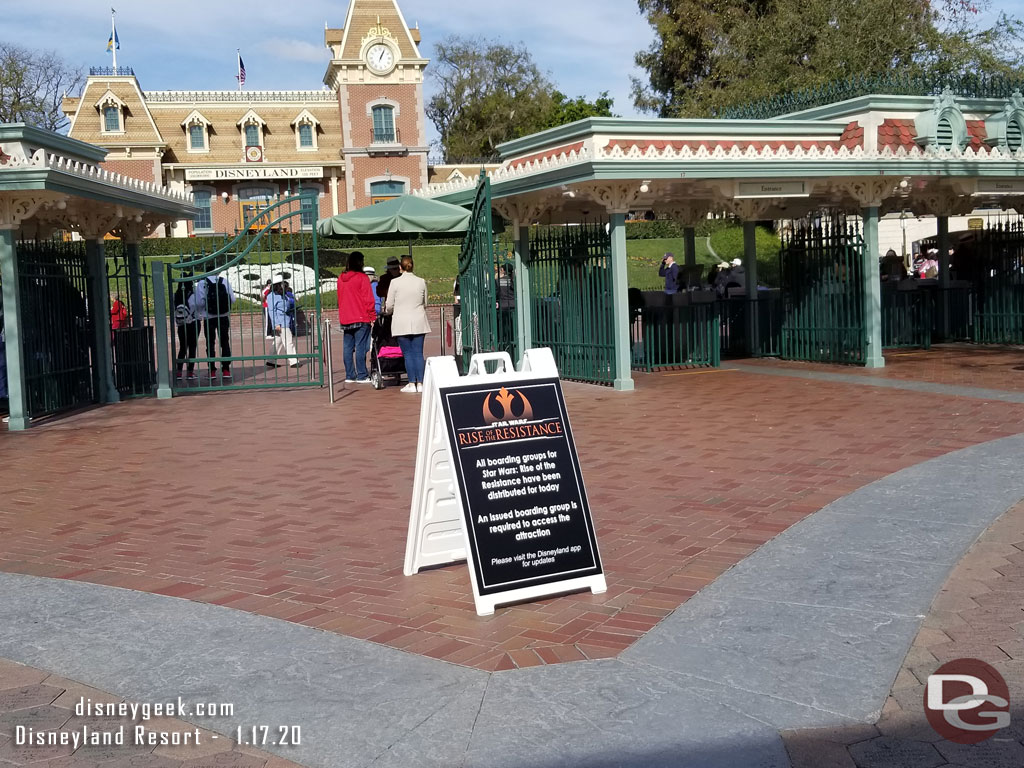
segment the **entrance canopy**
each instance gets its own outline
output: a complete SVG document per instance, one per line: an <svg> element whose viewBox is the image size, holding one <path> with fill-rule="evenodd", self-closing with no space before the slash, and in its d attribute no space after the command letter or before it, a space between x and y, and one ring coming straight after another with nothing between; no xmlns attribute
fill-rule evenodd
<svg viewBox="0 0 1024 768"><path fill-rule="evenodd" d="M1018 91L1006 98L959 97L947 91L937 97L868 95L769 119L639 119L589 118L500 145L503 163L491 176L493 205L503 216L523 222L577 220L581 215L634 210L655 210L685 223L699 221L709 213L728 212L746 220L795 218L826 205L853 211L866 207L944 216L993 203L1009 208L1024 207L1024 153L1021 149L1021 131L1024 127L1024 99ZM455 204L472 203L476 179L427 186L421 194Z"/></svg>

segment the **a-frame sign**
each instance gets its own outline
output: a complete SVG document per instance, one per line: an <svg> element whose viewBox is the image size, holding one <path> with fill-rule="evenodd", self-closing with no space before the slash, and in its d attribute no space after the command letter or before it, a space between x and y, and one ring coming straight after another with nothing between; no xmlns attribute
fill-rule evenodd
<svg viewBox="0 0 1024 768"><path fill-rule="evenodd" d="M477 613L489 616L498 605L583 589L604 593L606 586L593 524L557 370L549 348L528 350L517 372L507 352L473 355L467 375L460 377L453 358L434 357L427 361L419 428L419 440L404 571L409 576L427 567L468 559ZM487 372L488 363L497 369Z"/></svg>

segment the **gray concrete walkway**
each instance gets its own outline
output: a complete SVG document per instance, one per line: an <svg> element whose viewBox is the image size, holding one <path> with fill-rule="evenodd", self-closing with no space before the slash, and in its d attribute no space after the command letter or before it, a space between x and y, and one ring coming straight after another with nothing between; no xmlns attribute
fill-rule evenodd
<svg viewBox="0 0 1024 768"><path fill-rule="evenodd" d="M968 448L901 471L845 497L787 530L691 599L616 660L575 663L488 674L321 631L212 605L82 583L0 573L0 655L141 701L174 699L233 702L234 719L203 719L202 727L230 735L238 725L302 725L303 745L274 752L308 766L411 766L492 768L789 766L778 730L869 722L876 718L924 614L953 565L993 520L1024 497L1024 435Z"/></svg>

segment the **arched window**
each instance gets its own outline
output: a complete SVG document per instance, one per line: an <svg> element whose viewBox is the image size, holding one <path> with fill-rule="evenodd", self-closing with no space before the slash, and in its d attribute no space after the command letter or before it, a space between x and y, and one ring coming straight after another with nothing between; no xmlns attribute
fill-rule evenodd
<svg viewBox="0 0 1024 768"><path fill-rule="evenodd" d="M244 126L245 136L245 142L246 146L261 146L259 125L253 123L249 123Z"/></svg>
<svg viewBox="0 0 1024 768"><path fill-rule="evenodd" d="M310 148L314 146L313 137L313 126L307 123L299 124L298 130L299 134L299 143L300 147L305 147Z"/></svg>
<svg viewBox="0 0 1024 768"><path fill-rule="evenodd" d="M375 204L401 195L405 193L405 183L402 181L385 180L387 181L370 182L370 191L371 203Z"/></svg>
<svg viewBox="0 0 1024 768"><path fill-rule="evenodd" d="M1022 131L1021 123L1017 119L1012 119L1007 123L1006 130L1006 145L1009 150L1015 152L1020 148L1024 139L1024 131Z"/></svg>
<svg viewBox="0 0 1024 768"><path fill-rule="evenodd" d="M373 106L372 112L373 130L373 143L394 143L396 140L396 134L394 120L394 108L386 105Z"/></svg>
<svg viewBox="0 0 1024 768"><path fill-rule="evenodd" d="M109 105L103 108L104 120L104 132L120 132L121 128L120 117L121 119L120 107L113 105Z"/></svg>
<svg viewBox="0 0 1024 768"><path fill-rule="evenodd" d="M206 147L206 138L205 127L199 123L194 123L189 126L190 148L193 150L204 150Z"/></svg>
<svg viewBox="0 0 1024 768"><path fill-rule="evenodd" d="M211 192L207 190L197 190L193 192L194 205L200 210L194 220L194 229L198 231L201 230L212 230Z"/></svg>

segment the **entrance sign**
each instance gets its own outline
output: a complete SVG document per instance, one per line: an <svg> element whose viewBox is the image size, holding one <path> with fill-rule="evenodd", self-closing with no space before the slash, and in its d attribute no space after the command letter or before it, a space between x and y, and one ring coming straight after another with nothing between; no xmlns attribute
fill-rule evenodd
<svg viewBox="0 0 1024 768"><path fill-rule="evenodd" d="M761 181L747 182L741 181L737 183L735 198L763 198L786 197L809 197L808 184L804 181Z"/></svg>
<svg viewBox="0 0 1024 768"><path fill-rule="evenodd" d="M323 167L294 167L197 168L189 168L185 170L185 179L191 181L246 180L249 179L296 179L321 178L324 171Z"/></svg>
<svg viewBox="0 0 1024 768"><path fill-rule="evenodd" d="M1018 194L1024 192L1024 180L1016 179L979 179L977 182L977 194Z"/></svg>
<svg viewBox="0 0 1024 768"><path fill-rule="evenodd" d="M982 230L984 227L984 219L980 217L968 218L968 230Z"/></svg>
<svg viewBox="0 0 1024 768"><path fill-rule="evenodd" d="M554 360L549 349L528 350L517 373L507 353L474 354L467 376L459 377L452 358L432 358L427 364L405 571L408 576L427 566L467 558L478 615L491 615L496 605L587 588L598 594L607 590L593 524ZM498 371L487 373L487 363L496 364Z"/></svg>

